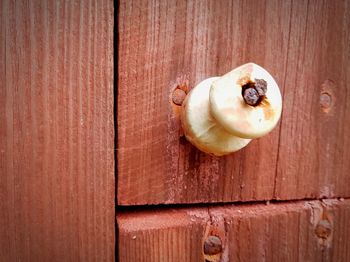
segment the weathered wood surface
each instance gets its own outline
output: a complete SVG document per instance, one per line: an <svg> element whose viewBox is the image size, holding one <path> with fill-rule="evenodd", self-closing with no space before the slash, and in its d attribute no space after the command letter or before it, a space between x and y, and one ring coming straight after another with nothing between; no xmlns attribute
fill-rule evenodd
<svg viewBox="0 0 350 262"><path fill-rule="evenodd" d="M344 196L350 195L350 103L350 44L350 1L315 1L306 2L299 1L297 5L293 6L290 32L287 68L285 76L284 101L284 110L281 124L279 150L275 191L275 196L280 199L297 198L310 198Z"/></svg>
<svg viewBox="0 0 350 262"><path fill-rule="evenodd" d="M350 1L310 1L163 1L121 0L120 4L119 19L118 125L118 203L122 205L166 203L223 202L275 199L294 199L345 196L350 196L350 160L350 109L348 85L350 81ZM207 77L221 75L241 64L251 61L262 65L274 76L282 91L284 100L284 108L280 124L271 134L254 141L245 149L226 157L212 157L198 151L181 137L181 130L178 116L179 108L170 102L171 93L177 84L186 84L190 88Z"/></svg>
<svg viewBox="0 0 350 262"><path fill-rule="evenodd" d="M205 257L209 261L238 261L350 261L350 243L349 239L350 231L350 200L327 200L325 201L302 201L289 203L246 205L194 208L164 209L134 212L122 213L117 216L119 231L119 261L128 262L148 261L152 262L171 261L204 261ZM204 257L203 248L204 242L209 235L218 235L222 243L222 252L215 256Z"/></svg>
<svg viewBox="0 0 350 262"><path fill-rule="evenodd" d="M103 1L20 1L1 0L0 5L0 79L0 261L114 261L115 254L114 161L113 92L113 2L109 0Z"/></svg>

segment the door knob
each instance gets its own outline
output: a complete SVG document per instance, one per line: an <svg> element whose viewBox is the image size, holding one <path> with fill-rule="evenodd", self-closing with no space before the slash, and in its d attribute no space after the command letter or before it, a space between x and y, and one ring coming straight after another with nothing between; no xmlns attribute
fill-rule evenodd
<svg viewBox="0 0 350 262"><path fill-rule="evenodd" d="M252 139L261 137L267 134L276 126L281 115L282 107L282 98L278 85L271 75L262 67L253 63L248 63L234 69L221 77L212 77L204 80L192 89L185 99L182 105L181 121L185 136L192 144L202 151L211 154L219 156L234 152L246 146Z"/></svg>

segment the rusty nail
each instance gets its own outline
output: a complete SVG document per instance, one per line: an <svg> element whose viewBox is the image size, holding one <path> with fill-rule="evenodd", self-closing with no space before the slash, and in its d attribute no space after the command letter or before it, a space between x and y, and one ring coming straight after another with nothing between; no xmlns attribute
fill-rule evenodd
<svg viewBox="0 0 350 262"><path fill-rule="evenodd" d="M183 102L186 96L186 92L183 90L179 88L176 88L173 93L172 96L172 100L174 104L178 105L182 105Z"/></svg>
<svg viewBox="0 0 350 262"><path fill-rule="evenodd" d="M267 82L263 79L255 79L255 88L258 92L259 96L264 96L266 94L267 90Z"/></svg>
<svg viewBox="0 0 350 262"><path fill-rule="evenodd" d="M248 87L250 88L246 88L243 92L243 95L245 102L249 105L253 106L257 104L259 100L259 96L258 91L254 88Z"/></svg>
<svg viewBox="0 0 350 262"><path fill-rule="evenodd" d="M265 80L261 79L255 79L255 82L251 82L246 84L242 87L242 95L244 99L244 100L248 105L255 106L259 105L266 93L267 89L267 83Z"/></svg>
<svg viewBox="0 0 350 262"><path fill-rule="evenodd" d="M332 230L332 227L329 221L324 219L322 220L320 220L315 229L315 232L318 237L323 239L327 239L330 235Z"/></svg>
<svg viewBox="0 0 350 262"><path fill-rule="evenodd" d="M222 243L220 238L216 236L210 236L205 240L204 245L204 253L207 255L214 255L222 252Z"/></svg>

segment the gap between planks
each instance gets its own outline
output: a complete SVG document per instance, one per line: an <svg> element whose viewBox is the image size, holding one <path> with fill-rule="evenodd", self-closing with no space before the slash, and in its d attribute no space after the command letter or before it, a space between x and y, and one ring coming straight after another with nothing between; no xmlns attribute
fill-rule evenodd
<svg viewBox="0 0 350 262"><path fill-rule="evenodd" d="M154 210L154 211L174 209L191 208L203 208L208 207L208 212L211 207L244 206L252 206L262 204L268 205L272 204L299 203L312 201L316 201L323 202L336 200L341 201L349 200L350 197L338 197L334 198L320 198L316 199L310 198L290 200L271 200L251 201L243 202L207 203L201 203L179 204L169 204L147 205L140 205L126 206L116 205L116 215L123 213L131 212L146 211L150 211Z"/></svg>

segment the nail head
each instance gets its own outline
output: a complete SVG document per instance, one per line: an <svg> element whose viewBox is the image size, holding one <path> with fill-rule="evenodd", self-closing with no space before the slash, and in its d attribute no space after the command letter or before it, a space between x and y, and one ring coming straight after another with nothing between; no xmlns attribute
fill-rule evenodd
<svg viewBox="0 0 350 262"><path fill-rule="evenodd" d="M185 91L179 88L176 88L173 93L172 96L172 100L174 104L178 105L182 105L183 102L186 96L186 95Z"/></svg>
<svg viewBox="0 0 350 262"><path fill-rule="evenodd" d="M204 253L207 255L214 255L222 252L222 243L220 238L216 236L210 236L205 240L204 245Z"/></svg>

